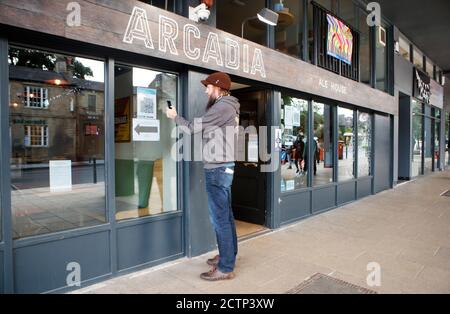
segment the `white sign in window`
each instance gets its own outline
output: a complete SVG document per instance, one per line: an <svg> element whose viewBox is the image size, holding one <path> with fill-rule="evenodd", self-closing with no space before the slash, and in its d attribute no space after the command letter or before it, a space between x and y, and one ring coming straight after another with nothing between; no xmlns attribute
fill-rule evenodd
<svg viewBox="0 0 450 314"><path fill-rule="evenodd" d="M64 192L72 190L72 169L71 160L58 160L54 161L50 161L50 192Z"/></svg>
<svg viewBox="0 0 450 314"><path fill-rule="evenodd" d="M133 119L133 141L140 142L160 142L160 120L138 119Z"/></svg>

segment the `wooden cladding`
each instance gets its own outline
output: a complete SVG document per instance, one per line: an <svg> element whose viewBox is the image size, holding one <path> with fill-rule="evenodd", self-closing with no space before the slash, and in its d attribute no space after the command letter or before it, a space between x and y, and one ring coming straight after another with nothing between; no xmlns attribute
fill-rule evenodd
<svg viewBox="0 0 450 314"><path fill-rule="evenodd" d="M71 0L0 0L0 24L9 25L29 30L62 37L82 43L106 47L128 53L134 53L215 71L224 71L237 76L319 96L350 104L396 115L399 108L393 96L308 63L204 24L194 22L186 18L135 0L114 1L110 0L77 0L81 10L81 26L68 26L67 19L72 12L67 9ZM13 31L7 35L11 41L20 42L21 38L16 38ZM341 69L341 74L345 74L350 69ZM144 26L148 35L142 32ZM350 76L355 76L353 71Z"/></svg>

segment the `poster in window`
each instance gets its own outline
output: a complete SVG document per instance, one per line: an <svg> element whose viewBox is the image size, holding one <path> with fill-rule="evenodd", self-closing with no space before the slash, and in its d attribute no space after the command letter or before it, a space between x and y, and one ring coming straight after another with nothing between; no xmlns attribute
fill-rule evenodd
<svg viewBox="0 0 450 314"><path fill-rule="evenodd" d="M146 88L138 87L137 90L137 118L141 119L145 119L156 120L157 118L157 93L155 89Z"/></svg>
<svg viewBox="0 0 450 314"><path fill-rule="evenodd" d="M295 107L293 108L293 112L292 119L293 119L292 123L294 127L299 127L301 126L300 115L300 109Z"/></svg>
<svg viewBox="0 0 450 314"><path fill-rule="evenodd" d="M285 128L288 129L292 129L293 127L293 107L291 106L286 106L285 109L285 114L284 112L285 118Z"/></svg>
<svg viewBox="0 0 450 314"><path fill-rule="evenodd" d="M327 13L328 26L327 49L327 54L336 58L350 65L352 64L353 40L353 36L351 31L349 27L336 18Z"/></svg>
<svg viewBox="0 0 450 314"><path fill-rule="evenodd" d="M115 143L127 143L131 142L131 98L127 96L126 98L116 99L115 104Z"/></svg>

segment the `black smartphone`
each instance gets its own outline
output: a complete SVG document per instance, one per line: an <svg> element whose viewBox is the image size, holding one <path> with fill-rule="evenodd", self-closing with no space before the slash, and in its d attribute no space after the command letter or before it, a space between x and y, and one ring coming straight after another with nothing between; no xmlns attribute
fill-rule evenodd
<svg viewBox="0 0 450 314"><path fill-rule="evenodd" d="M167 100L167 105L169 109L172 109L172 105L170 100Z"/></svg>

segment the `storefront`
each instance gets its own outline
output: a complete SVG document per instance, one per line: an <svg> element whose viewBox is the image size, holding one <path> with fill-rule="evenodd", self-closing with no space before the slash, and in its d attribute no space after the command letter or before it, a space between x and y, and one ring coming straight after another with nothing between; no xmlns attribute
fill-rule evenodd
<svg viewBox="0 0 450 314"><path fill-rule="evenodd" d="M444 169L445 151L445 119L443 109L443 87L437 83L425 73L416 68L412 68L413 81L411 94L407 94L399 90L399 179L404 180L410 180L414 178Z"/></svg>
<svg viewBox="0 0 450 314"><path fill-rule="evenodd" d="M205 113L206 96L200 80L212 71L227 71L233 78L232 94L241 99L240 125L248 131L244 136L243 159L237 163L233 191L233 207L236 218L244 225L260 226L262 230L270 230L392 187L394 183L394 128L398 113L396 98L384 91L388 88L365 85L356 69L342 65L335 73L326 67L327 61L320 67L204 24L198 24L182 16L136 1L109 2L79 1L83 13L80 26L69 26L66 19L72 11L67 9L68 1L38 1L32 5L21 1L0 3L0 13L1 192L0 292L63 292L119 275L181 258L197 256L215 249L215 240L208 218L202 166L192 155L188 140L173 131L175 125L163 114L169 100L190 121ZM176 149L182 149L183 162L171 157Z"/></svg>

